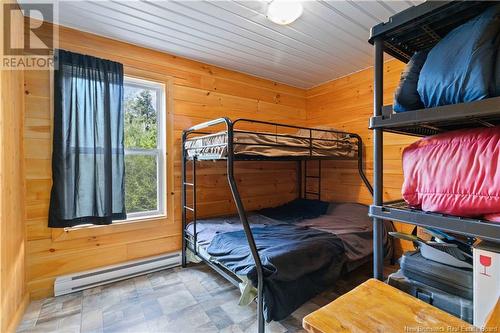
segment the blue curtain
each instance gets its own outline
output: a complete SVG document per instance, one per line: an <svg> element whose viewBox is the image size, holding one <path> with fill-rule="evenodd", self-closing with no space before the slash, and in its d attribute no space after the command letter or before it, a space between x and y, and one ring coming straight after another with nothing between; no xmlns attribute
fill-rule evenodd
<svg viewBox="0 0 500 333"><path fill-rule="evenodd" d="M51 194L49 217L49 227L58 228L75 226L81 224L110 224L113 220L126 219L124 184L124 135L123 112L123 64L66 51L58 50L55 56L57 68L54 72L54 120L52 165L53 183Z"/></svg>

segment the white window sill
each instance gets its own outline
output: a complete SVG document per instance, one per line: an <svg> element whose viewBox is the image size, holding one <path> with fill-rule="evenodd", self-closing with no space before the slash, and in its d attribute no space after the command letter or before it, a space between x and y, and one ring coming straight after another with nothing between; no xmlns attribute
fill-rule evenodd
<svg viewBox="0 0 500 333"><path fill-rule="evenodd" d="M162 213L151 213L153 214L143 215L138 215L129 217L125 220L118 220L112 223L115 224L125 223L134 222L139 222L149 220L162 218L166 218L167 216L166 214Z"/></svg>
<svg viewBox="0 0 500 333"><path fill-rule="evenodd" d="M63 228L66 232L84 229L97 228L105 227L113 225L119 225L133 223L137 223L167 218L167 215L163 213L156 213L158 214L139 215L130 217L125 220L115 220L112 224L106 225L98 225L88 224L73 226L75 227Z"/></svg>

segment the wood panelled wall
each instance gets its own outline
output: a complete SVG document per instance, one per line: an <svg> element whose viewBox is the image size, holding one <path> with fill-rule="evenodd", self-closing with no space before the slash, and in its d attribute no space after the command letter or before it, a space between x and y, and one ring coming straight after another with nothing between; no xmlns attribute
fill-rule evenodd
<svg viewBox="0 0 500 333"><path fill-rule="evenodd" d="M369 69L332 81L306 91L258 78L63 27L59 27L59 48L122 62L128 75L165 83L167 98L167 185L168 217L108 226L63 230L46 228L51 184L51 130L52 118L50 73L46 71L28 71L25 76L25 109L24 142L26 206L25 219L27 234L27 271L28 289L33 299L51 295L55 277L67 274L180 249L180 135L183 128L218 117L247 118L313 126L327 126L361 134L364 141L367 175L372 179L372 138L367 122L372 112L373 88L373 71ZM287 162L262 163L240 162L236 169L240 188L247 210L282 204L297 196L295 164ZM198 170L199 198L199 213L203 216L227 214L235 211L225 177L225 163L204 162ZM359 178L355 162L326 162L324 166L323 198L328 200L370 203L371 197ZM401 168L401 149L414 139L386 134L384 143L385 199L399 199L402 179ZM390 103L403 66L400 62L390 61L385 64L385 104Z"/></svg>
<svg viewBox="0 0 500 333"><path fill-rule="evenodd" d="M44 71L31 71L26 73L25 86L26 117L25 124L26 202L25 219L27 230L27 269L28 289L34 299L53 294L54 278L58 276L180 249L180 135L183 128L218 117L248 118L296 124L306 122L305 91L266 80L120 42L67 28L59 27L59 48L112 60L123 63L127 75L163 82L166 86L167 100L167 151L168 217L130 223L123 223L110 226L65 230L46 228L51 184L51 129L52 120L50 72ZM280 204L292 199L297 195L295 164L288 162L265 163L239 162L236 171L238 183L247 209L251 209ZM224 163L203 163L198 170L200 190L198 194L199 213L204 216L227 214L235 211L227 185Z"/></svg>
<svg viewBox="0 0 500 333"><path fill-rule="evenodd" d="M25 231L23 214L24 210L23 143L23 114L24 110L23 81L24 72L20 70L0 70L0 303L0 332L14 332L28 302L28 295L26 291L25 268ZM12 11L12 18L11 31L12 41L21 40L22 35L23 19L20 11ZM2 6L7 1L1 1ZM0 41L1 46L4 41Z"/></svg>
<svg viewBox="0 0 500 333"><path fill-rule="evenodd" d="M368 129L369 118L373 115L373 67L320 85L307 91L307 117L309 126L328 126L360 134L365 147L365 167L370 183L373 178L373 144L372 131ZM368 204L372 202L370 194L359 178L355 163L327 163L323 175L326 179L324 187L324 195L326 200L343 201L353 201ZM401 154L404 147L416 140L411 137L385 133L384 138L384 200L395 200L401 198L401 188L403 180L401 162ZM394 91L398 84L401 72L404 67L403 63L392 59L384 64L384 105L392 104ZM400 230L407 230L411 227L399 223L395 226ZM398 241L398 252L401 252L401 245ZM403 247L407 249L408 245L403 243Z"/></svg>

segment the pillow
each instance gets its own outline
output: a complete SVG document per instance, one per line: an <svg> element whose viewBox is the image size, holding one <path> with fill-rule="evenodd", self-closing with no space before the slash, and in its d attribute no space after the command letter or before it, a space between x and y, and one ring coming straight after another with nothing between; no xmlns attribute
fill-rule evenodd
<svg viewBox="0 0 500 333"><path fill-rule="evenodd" d="M402 196L409 205L427 211L469 217L479 217L489 214L499 214L500 199L500 126L489 128L481 128L452 131L422 139L405 148L403 152L403 169L404 181L402 189Z"/></svg>
<svg viewBox="0 0 500 333"><path fill-rule="evenodd" d="M500 28L500 5L494 5L480 15L451 31L439 42L432 48L420 73L418 84L418 91L423 103L426 108L450 104L464 103L487 98L494 94L495 84L493 77L495 68L498 35Z"/></svg>
<svg viewBox="0 0 500 333"><path fill-rule="evenodd" d="M407 64L401 75L400 81L394 95L393 110L396 112L403 112L425 108L418 93L417 88L420 72L424 64L427 57L428 51L420 51L415 53Z"/></svg>

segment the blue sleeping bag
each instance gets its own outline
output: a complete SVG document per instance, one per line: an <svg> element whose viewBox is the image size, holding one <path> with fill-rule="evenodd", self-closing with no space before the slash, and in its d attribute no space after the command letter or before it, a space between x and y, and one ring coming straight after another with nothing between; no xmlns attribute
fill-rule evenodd
<svg viewBox="0 0 500 333"><path fill-rule="evenodd" d="M418 82L418 92L423 103L426 108L444 105L461 103L474 101L496 96L500 93L500 78L495 78L498 45L500 40L499 36L500 26L500 5L495 5L473 19L449 32L439 43L435 45L429 53L424 65L421 70Z"/></svg>
<svg viewBox="0 0 500 333"><path fill-rule="evenodd" d="M427 58L428 51L421 51L414 54L406 66L401 75L400 82L396 90L394 95L393 110L396 112L403 112L425 108L418 93L417 89L420 72Z"/></svg>

